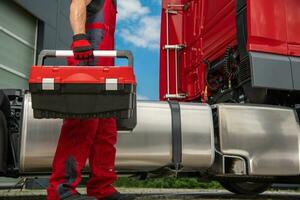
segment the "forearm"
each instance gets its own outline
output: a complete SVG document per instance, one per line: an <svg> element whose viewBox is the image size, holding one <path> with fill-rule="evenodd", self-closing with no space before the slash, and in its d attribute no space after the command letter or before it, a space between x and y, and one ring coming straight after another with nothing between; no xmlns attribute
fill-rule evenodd
<svg viewBox="0 0 300 200"><path fill-rule="evenodd" d="M87 12L86 14L86 9L87 5L92 1L90 0L73 0L71 1L70 10L70 21L71 25L74 35L79 34L85 34L86 32L85 27Z"/></svg>

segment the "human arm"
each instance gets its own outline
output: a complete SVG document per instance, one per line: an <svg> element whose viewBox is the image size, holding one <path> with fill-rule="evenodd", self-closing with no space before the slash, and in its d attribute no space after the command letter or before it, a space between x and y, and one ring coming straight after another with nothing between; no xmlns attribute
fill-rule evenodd
<svg viewBox="0 0 300 200"><path fill-rule="evenodd" d="M74 35L80 34L84 34L86 33L85 26L87 14L87 6L90 4L91 0L71 0L70 11L70 21L71 25Z"/></svg>
<svg viewBox="0 0 300 200"><path fill-rule="evenodd" d="M87 60L93 57L92 47L86 35L85 24L86 24L87 12L87 7L91 1L92 0L71 0L70 9L70 23L74 34L73 39L72 47L74 52L74 55L75 59L80 60Z"/></svg>

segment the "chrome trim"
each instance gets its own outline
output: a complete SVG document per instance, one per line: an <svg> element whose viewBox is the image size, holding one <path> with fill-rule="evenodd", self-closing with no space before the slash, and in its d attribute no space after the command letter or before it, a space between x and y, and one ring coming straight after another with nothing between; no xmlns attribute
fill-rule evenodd
<svg viewBox="0 0 300 200"><path fill-rule="evenodd" d="M165 44L164 49L174 49L172 50L176 49L174 50L180 50L185 47L185 46L181 44L182 45L166 45Z"/></svg>
<svg viewBox="0 0 300 200"><path fill-rule="evenodd" d="M169 49L165 49L167 50L167 62L166 60L167 64L167 94L170 94L170 51ZM166 9L166 41L167 39L166 44L167 42L166 46L170 45L169 44L169 9Z"/></svg>
<svg viewBox="0 0 300 200"><path fill-rule="evenodd" d="M172 45L170 43L169 21L170 14L175 15L176 15L179 13L175 10L173 10L169 8L166 8L166 43L163 48L167 51L167 56L166 60L167 64L167 93L165 96L166 99L170 99L171 96L174 96L175 98L179 97L180 100L181 96L179 93L179 61L178 63L179 58L178 54L180 50L184 48L186 46L182 44L178 44ZM175 87L176 93L174 94L170 94L170 50L174 50L175 56L174 55L175 63Z"/></svg>
<svg viewBox="0 0 300 200"><path fill-rule="evenodd" d="M166 93L165 98L170 99L185 99L186 98L186 94L167 94Z"/></svg>
<svg viewBox="0 0 300 200"><path fill-rule="evenodd" d="M183 8L187 5L185 4L168 4L168 7L179 7Z"/></svg>

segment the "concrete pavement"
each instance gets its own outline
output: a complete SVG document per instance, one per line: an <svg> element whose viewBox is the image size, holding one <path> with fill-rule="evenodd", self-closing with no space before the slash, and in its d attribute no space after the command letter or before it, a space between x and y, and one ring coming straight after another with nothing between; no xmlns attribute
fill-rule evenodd
<svg viewBox="0 0 300 200"><path fill-rule="evenodd" d="M300 200L300 193L289 191L267 192L262 195L258 196L242 196L234 195L228 192L221 190L202 190L170 189L140 189L129 188L131 189L123 188L119 188L119 191L125 193L133 194L137 196L137 200L173 200L186 200L190 199L195 200L229 200L231 199L236 200L240 200L244 199L249 200L283 200ZM46 197L46 190L0 190L0 200L44 200ZM85 192L84 189L80 189L81 194Z"/></svg>

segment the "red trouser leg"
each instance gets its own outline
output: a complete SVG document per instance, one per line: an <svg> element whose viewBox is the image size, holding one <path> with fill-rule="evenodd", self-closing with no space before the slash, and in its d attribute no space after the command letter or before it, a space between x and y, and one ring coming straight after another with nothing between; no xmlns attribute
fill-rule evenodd
<svg viewBox="0 0 300 200"><path fill-rule="evenodd" d="M53 163L52 170L52 175L50 179L50 185L48 189L48 193L47 200L57 200L65 198L71 195L76 193L76 186L80 183L81 179L81 171L85 165L88 157L90 155L90 151L96 135L99 123L98 119L81 120L77 119L69 119L64 121L62 128L61 133L56 152Z"/></svg>
<svg viewBox="0 0 300 200"><path fill-rule="evenodd" d="M97 133L90 153L89 161L91 169L91 177L87 184L87 192L89 196L94 196L101 200L104 196L105 197L109 196L117 191L115 189L112 185L117 179L115 171L115 161L116 149L115 147L117 139L117 131L116 120L113 118L108 118L106 119L99 119L99 123Z"/></svg>

